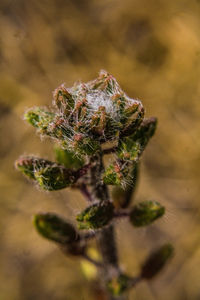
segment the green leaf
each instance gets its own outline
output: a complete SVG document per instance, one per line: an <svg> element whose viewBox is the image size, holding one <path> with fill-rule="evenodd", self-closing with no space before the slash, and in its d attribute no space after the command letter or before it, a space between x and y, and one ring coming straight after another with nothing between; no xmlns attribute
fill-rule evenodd
<svg viewBox="0 0 200 300"><path fill-rule="evenodd" d="M130 277L124 274L120 274L119 276L113 278L107 282L107 285L108 289L113 296L118 296L122 294L124 292L130 287L130 283L131 279Z"/></svg>
<svg viewBox="0 0 200 300"><path fill-rule="evenodd" d="M121 138L119 141L117 152L118 157L124 161L137 161L141 155L144 150L150 139L154 134L156 129L157 123L157 119L152 117L152 118L145 119L137 130L130 136Z"/></svg>
<svg viewBox="0 0 200 300"><path fill-rule="evenodd" d="M84 163L84 160L76 155L76 154L66 149L67 150L65 150L61 148L55 147L54 152L55 150L56 159L58 163L64 165L66 168L77 169L82 167Z"/></svg>
<svg viewBox="0 0 200 300"><path fill-rule="evenodd" d="M55 114L51 112L44 110L43 108L35 107L36 108L32 108L27 111L24 116L25 120L27 121L33 126L38 129L41 134L43 134L50 135L51 131L49 127L49 126L53 121L55 117Z"/></svg>
<svg viewBox="0 0 200 300"><path fill-rule="evenodd" d="M144 149L152 136L153 136L156 130L157 124L157 119L153 117L149 118L144 119L144 120L139 128L132 137L135 141L139 142L141 146L141 149L144 150Z"/></svg>
<svg viewBox="0 0 200 300"><path fill-rule="evenodd" d="M33 221L35 227L39 234L40 234L45 238L61 244L65 244L73 242L77 239L78 235L74 227L69 223L60 217L55 214L51 213L39 213L41 214L36 214Z"/></svg>
<svg viewBox="0 0 200 300"><path fill-rule="evenodd" d="M84 211L77 215L76 220L77 218L79 230L80 229L96 229L101 228L106 225L112 220L114 212L114 208L112 204L112 203L109 202L104 204L102 203L95 204L86 208Z"/></svg>
<svg viewBox="0 0 200 300"><path fill-rule="evenodd" d="M70 169L67 169L61 165L55 163L41 158L35 157L22 157L17 160L15 164L19 171L20 171L26 176L34 180L38 183L40 187L46 190L52 191L62 189L66 187L70 186L76 182L78 178L82 175L80 171L74 171Z"/></svg>
<svg viewBox="0 0 200 300"><path fill-rule="evenodd" d="M169 260L172 257L174 253L174 249L172 245L170 244L165 244L160 248L158 249L149 256L142 267L141 276L142 278L147 279L151 279L159 273L163 268Z"/></svg>
<svg viewBox="0 0 200 300"><path fill-rule="evenodd" d="M130 221L134 226L139 227L148 225L152 223L159 218L165 213L165 208L157 202L153 201L144 201L146 202L142 202L134 206L130 214Z"/></svg>

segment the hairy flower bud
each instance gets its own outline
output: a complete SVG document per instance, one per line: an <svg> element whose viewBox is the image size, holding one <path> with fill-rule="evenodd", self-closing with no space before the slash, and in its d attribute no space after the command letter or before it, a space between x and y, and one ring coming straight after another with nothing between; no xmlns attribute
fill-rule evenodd
<svg viewBox="0 0 200 300"><path fill-rule="evenodd" d="M117 151L117 154L120 159L124 161L136 161L140 158L139 157L141 150L141 146L138 142L134 140L130 137L125 137L125 138L120 140L119 143Z"/></svg>
<svg viewBox="0 0 200 300"><path fill-rule="evenodd" d="M122 186L117 186L113 187L112 192L112 197L114 206L118 209L120 208L124 208L128 207L133 197L136 190L139 174L139 165L138 163L134 163L132 167L132 169L130 173L130 177L132 178L131 184L128 185L124 188L120 187Z"/></svg>
<svg viewBox="0 0 200 300"><path fill-rule="evenodd" d="M151 254L147 259L142 267L141 276L142 278L147 279L151 279L159 273L163 268L171 257L173 256L174 250L173 246L170 244L166 244Z"/></svg>
<svg viewBox="0 0 200 300"><path fill-rule="evenodd" d="M120 295L127 290L130 286L131 278L124 274L120 274L119 276L113 278L107 282L107 285L108 289L113 296L118 296Z"/></svg>
<svg viewBox="0 0 200 300"><path fill-rule="evenodd" d="M83 83L77 84L70 88L66 88L63 84L54 91L53 99L54 108L54 112L48 112L41 108L34 108L29 110L25 115L25 119L35 127L37 128L39 133L49 136L61 142L62 147L71 151L78 155L92 155L101 148L101 144L107 142L114 140L118 140L120 136L126 136L134 133L141 123L144 117L144 109L141 101L129 98L122 90L114 77L105 71L101 71L97 79L84 84Z"/></svg>
<svg viewBox="0 0 200 300"><path fill-rule="evenodd" d="M55 214L51 213L39 213L41 214L36 214L33 221L36 229L43 237L61 244L67 244L73 242L77 239L78 235L74 227L69 223L64 220L60 217Z"/></svg>
<svg viewBox="0 0 200 300"><path fill-rule="evenodd" d="M161 217L165 212L165 208L158 203L159 202L151 201L146 201L138 204L133 207L130 213L130 221L134 226L139 227L148 225L155 221L157 219Z"/></svg>
<svg viewBox="0 0 200 300"><path fill-rule="evenodd" d="M111 165L107 167L103 175L103 180L105 184L110 185L115 185L124 187L126 184L126 178L128 174L129 170L125 167L127 166L122 166L121 164L117 163L113 164L111 164Z"/></svg>
<svg viewBox="0 0 200 300"><path fill-rule="evenodd" d="M112 204L112 203L109 202L104 204L102 203L95 204L86 208L84 211L77 215L76 220L77 218L79 229L96 229L101 228L106 225L112 220L114 212L114 208Z"/></svg>

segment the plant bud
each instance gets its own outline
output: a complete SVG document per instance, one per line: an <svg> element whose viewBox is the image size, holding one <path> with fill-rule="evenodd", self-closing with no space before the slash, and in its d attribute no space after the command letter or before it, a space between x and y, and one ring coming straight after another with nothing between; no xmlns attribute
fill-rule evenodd
<svg viewBox="0 0 200 300"><path fill-rule="evenodd" d="M106 114L106 110L105 106L101 106L97 109L99 110L92 116L91 125L90 123L93 132L101 136L104 132L105 131L107 118Z"/></svg>
<svg viewBox="0 0 200 300"><path fill-rule="evenodd" d="M43 237L58 243L62 244L66 244L74 242L77 238L77 233L75 229L72 225L61 218L55 214L51 213L43 213L39 214L35 214L33 222L35 227L39 234L41 234Z"/></svg>
<svg viewBox="0 0 200 300"><path fill-rule="evenodd" d="M127 101L127 106L124 111L122 117L122 122L124 125L124 127L121 134L123 136L128 136L132 134L139 126L143 120L144 116L144 110L143 106L141 102L135 100L135 102L131 102Z"/></svg>
<svg viewBox="0 0 200 300"><path fill-rule="evenodd" d="M68 115L73 109L75 104L75 102L72 95L65 87L66 86L62 85L56 89L53 94L54 99L54 103L61 112Z"/></svg>
<svg viewBox="0 0 200 300"><path fill-rule="evenodd" d="M139 157L141 150L141 146L138 142L133 140L133 139L129 137L125 137L119 141L119 145L118 147L117 154L120 159L124 161L136 161L140 158Z"/></svg>
<svg viewBox="0 0 200 300"><path fill-rule="evenodd" d="M157 219L161 217L165 212L165 208L158 203L159 202L151 201L145 201L135 205L130 213L130 221L134 226L139 227L148 225L152 223Z"/></svg>
<svg viewBox="0 0 200 300"><path fill-rule="evenodd" d="M170 244L165 244L159 249L152 253L147 259L143 266L142 265L141 277L148 280L151 279L159 273L163 268L169 260L173 255L174 253L174 249L172 245Z"/></svg>
<svg viewBox="0 0 200 300"><path fill-rule="evenodd" d="M118 141L119 138L133 134L139 128L144 116L144 109L141 101L129 98L122 90L114 77L105 71L101 71L97 79L84 83L79 83L67 89L63 84L55 90L53 96L54 112L48 112L41 108L34 108L29 110L25 115L25 119L35 127L43 135L47 135L60 142L63 148L75 153L80 156L83 155L91 156L102 149L100 144L111 141ZM131 153L132 160L135 153Z"/></svg>
<svg viewBox="0 0 200 300"><path fill-rule="evenodd" d="M106 225L112 220L114 212L114 208L112 204L113 203L108 202L109 203L99 203L88 207L76 217L76 218L78 222L79 229L97 229L101 228Z"/></svg>
<svg viewBox="0 0 200 300"><path fill-rule="evenodd" d="M127 290L130 286L131 278L124 274L122 274L118 275L120 276L114 277L109 281L108 280L107 287L108 289L113 296L118 296L120 295Z"/></svg>
<svg viewBox="0 0 200 300"><path fill-rule="evenodd" d="M113 164L106 168L106 169L103 175L103 180L105 184L109 185L113 185L122 186L122 188L125 184L125 179L128 174L128 169L126 168L124 168L118 164Z"/></svg>
<svg viewBox="0 0 200 300"><path fill-rule="evenodd" d="M132 180L132 184L127 185L125 188L118 186L113 187L112 191L112 195L113 203L116 209L123 208L125 208L129 206L136 190L139 174L139 165L140 164L137 163L133 164L132 169L130 172L130 173Z"/></svg>

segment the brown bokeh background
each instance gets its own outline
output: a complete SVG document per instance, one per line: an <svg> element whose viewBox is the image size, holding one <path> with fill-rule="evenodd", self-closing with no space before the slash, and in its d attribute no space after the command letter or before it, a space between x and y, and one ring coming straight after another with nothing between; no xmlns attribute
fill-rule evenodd
<svg viewBox="0 0 200 300"><path fill-rule="evenodd" d="M139 98L144 102L147 116L157 116L159 120L158 130L143 156L140 179L135 201L150 199L158 200L166 206L166 217L145 229L134 229L125 221L120 221L117 230L117 239L121 264L124 271L133 276L137 274L142 262L151 250L165 242L173 242L177 253L165 270L151 283L142 283L130 293L130 299L147 300L200 300L200 201L199 197L200 163L200 119L200 1L124 0L48 0L40 1L28 0L0 0L0 132L1 138L0 157L0 184L1 188L0 207L0 300L45 300L59 300L92 299L91 285L82 272L78 261L66 257L51 243L43 239L34 231L30 217L37 211L54 211L74 221L74 217L85 205L79 193L68 190L49 193L41 192L23 178L14 168L14 160L21 154L35 154L53 159L52 144L47 140L41 141L32 128L21 119L25 108L36 105L51 105L52 91L64 81L68 87L78 80L87 81L95 78L100 69L105 69L116 77L122 87L130 97Z"/></svg>

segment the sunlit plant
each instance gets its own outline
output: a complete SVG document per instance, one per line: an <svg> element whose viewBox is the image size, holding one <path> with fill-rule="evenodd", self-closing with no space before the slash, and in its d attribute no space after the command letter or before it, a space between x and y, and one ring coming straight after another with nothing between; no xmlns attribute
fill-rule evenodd
<svg viewBox="0 0 200 300"><path fill-rule="evenodd" d="M156 201L145 201L131 205L138 178L139 163L141 156L149 141L155 132L157 122L156 118L144 118L145 112L141 101L129 98L120 87L115 78L105 71L101 71L97 79L86 83L79 83L68 89L63 84L53 92L53 107L50 111L45 108L35 107L25 112L25 120L35 127L40 135L50 137L56 143L55 154L55 162L32 156L22 156L16 162L16 167L39 187L48 191L54 191L70 187L79 189L86 199L88 206L76 216L77 228L68 221L53 213L39 213L34 216L34 225L39 234L57 244L65 254L75 256L89 260L98 269L100 278L109 299L124 299L124 293L142 280L150 280L161 270L173 253L173 247L169 244L165 244L150 255L141 267L141 271L136 278L122 272L119 265L114 230L117 218L127 218L134 228L150 225L165 214L165 208ZM96 239L97 250L99 254L99 260L94 260L88 253L91 239ZM112 185L112 189L107 188ZM109 159L105 158L109 155Z"/></svg>

